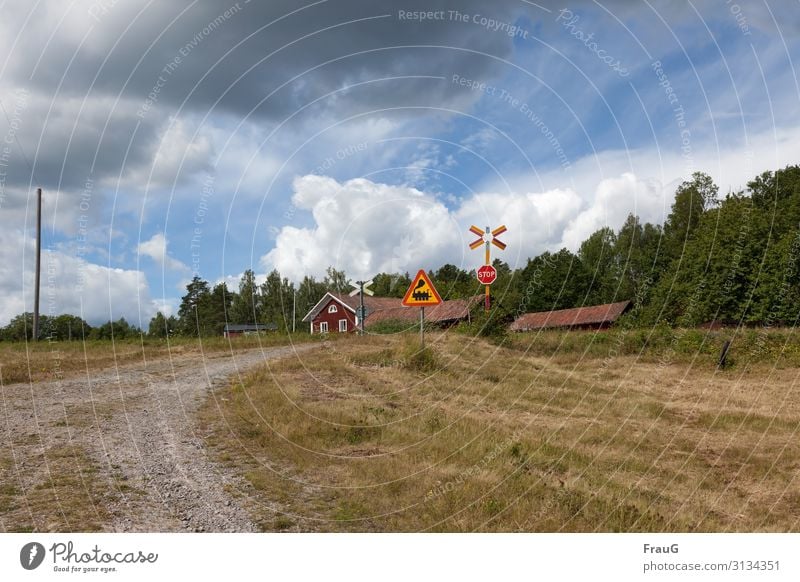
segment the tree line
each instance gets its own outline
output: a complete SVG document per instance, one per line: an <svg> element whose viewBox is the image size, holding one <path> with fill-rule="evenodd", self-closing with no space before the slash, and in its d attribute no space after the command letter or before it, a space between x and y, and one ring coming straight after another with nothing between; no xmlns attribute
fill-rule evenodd
<svg viewBox="0 0 800 582"><path fill-rule="evenodd" d="M792 324L797 320L800 295L800 166L790 166L775 172L766 172L749 181L745 190L720 197L718 187L709 176L698 171L678 187L665 224L644 223L631 213L618 231L605 227L591 234L574 253L565 248L528 259L525 265L514 270L501 260L493 261L499 275L493 286L495 319L506 320L523 313L631 300L636 308L629 316L640 326L658 323L688 327L711 321L767 325ZM330 267L321 281L307 275L297 286L274 269L260 285L252 269L244 272L235 291L222 282L212 286L198 276L191 279L175 316L156 313L145 332L154 337L221 335L225 324L275 323L281 332L306 331L302 319L327 291L346 293L353 289L345 273ZM63 315L41 321L43 337L82 339L122 338L145 333L123 319L93 328L76 316ZM447 299L472 297L483 292L474 273L448 263L428 273L442 296ZM411 282L409 273L378 273L371 288L377 296L401 298ZM31 315L21 314L0 330L0 339L30 339Z"/></svg>

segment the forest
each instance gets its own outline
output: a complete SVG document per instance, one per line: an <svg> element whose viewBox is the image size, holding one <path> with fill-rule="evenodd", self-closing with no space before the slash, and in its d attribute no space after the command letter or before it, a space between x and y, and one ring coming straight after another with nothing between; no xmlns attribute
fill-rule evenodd
<svg viewBox="0 0 800 582"><path fill-rule="evenodd" d="M565 248L528 259L526 265L514 270L500 260L493 261L499 275L493 286L493 320L503 323L522 313L632 300L634 307L628 315L635 325L648 326L660 323L687 328L714 321L733 325L762 326L794 325L797 321L800 290L797 263L800 246L800 166L794 165L775 172L765 172L747 183L747 189L722 196L710 176L698 171L678 187L665 224L643 223L631 213L618 231L604 227L590 235L574 253ZM156 314L144 330L122 319L94 327L72 314L40 318L41 339L65 340L125 338L145 334L156 337L221 335L226 323L277 323L279 332L306 331L302 318L327 291L347 293L352 290L347 274L330 266L322 280L307 275L297 286L273 270L260 285L253 270L245 271L235 290L222 283L214 285L196 276L187 286L176 315ZM474 274L449 263L429 272L443 299L470 297L483 291ZM410 283L409 273L380 273L372 277L375 296L402 297ZM0 330L0 340L15 341L31 339L32 313L19 314Z"/></svg>

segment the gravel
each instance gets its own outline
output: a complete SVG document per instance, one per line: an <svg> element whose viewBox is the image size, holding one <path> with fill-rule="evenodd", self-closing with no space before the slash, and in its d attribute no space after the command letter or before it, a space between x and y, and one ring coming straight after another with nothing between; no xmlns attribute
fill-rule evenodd
<svg viewBox="0 0 800 582"><path fill-rule="evenodd" d="M258 530L245 509L248 498L248 485L231 469L214 462L205 446L203 436L195 433L194 415L212 389L238 380L243 372L264 362L312 349L313 344L203 356L178 354L169 358L89 372L83 378L67 378L58 381L2 386L4 424L17 462L17 475L23 490L35 484L24 480L42 472L43 467L30 465L45 463L40 452L54 446L68 445L81 447L100 469L93 478L110 482L117 495L103 508L111 518L103 526L104 531L121 532L252 532Z"/></svg>

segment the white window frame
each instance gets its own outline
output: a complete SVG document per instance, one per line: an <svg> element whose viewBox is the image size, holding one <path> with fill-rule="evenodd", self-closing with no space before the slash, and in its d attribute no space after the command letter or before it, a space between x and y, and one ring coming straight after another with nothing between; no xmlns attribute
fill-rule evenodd
<svg viewBox="0 0 800 582"><path fill-rule="evenodd" d="M331 304L328 309L328 313L338 313L338 309L336 305L335 304Z"/></svg>
<svg viewBox="0 0 800 582"><path fill-rule="evenodd" d="M320 333L328 333L328 322L320 322Z"/></svg>
<svg viewBox="0 0 800 582"><path fill-rule="evenodd" d="M348 330L348 320L346 319L340 319L339 322L339 332L342 333L346 333Z"/></svg>

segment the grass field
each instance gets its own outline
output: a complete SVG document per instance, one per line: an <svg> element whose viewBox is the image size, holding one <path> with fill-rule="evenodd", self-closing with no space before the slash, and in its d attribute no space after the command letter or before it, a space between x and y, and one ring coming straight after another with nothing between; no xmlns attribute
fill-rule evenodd
<svg viewBox="0 0 800 582"><path fill-rule="evenodd" d="M230 339L220 337L200 338L173 338L169 340L146 338L129 339L118 341L101 340L93 341L50 342L45 340L38 342L0 342L0 381L6 384L18 382L33 382L59 379L64 376L159 358L173 356L242 350L313 341L320 341L320 335L312 336L306 333L293 334L290 339L288 335L275 333L256 336L246 336Z"/></svg>
<svg viewBox="0 0 800 582"><path fill-rule="evenodd" d="M332 341L301 360L283 360L217 392L206 403L198 422L217 458L240 472L257 492L250 506L264 531L296 531L797 531L800 527L800 404L796 389L797 370L786 361L732 351L733 366L723 371L716 368L718 335L707 347L681 347L682 334L639 356L634 342L629 348L556 332L543 335L525 334L507 339L504 347L458 333L429 333L430 349L420 353L413 333Z"/></svg>

